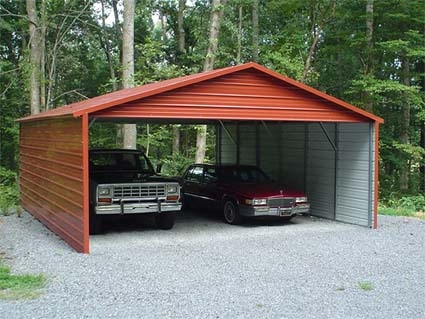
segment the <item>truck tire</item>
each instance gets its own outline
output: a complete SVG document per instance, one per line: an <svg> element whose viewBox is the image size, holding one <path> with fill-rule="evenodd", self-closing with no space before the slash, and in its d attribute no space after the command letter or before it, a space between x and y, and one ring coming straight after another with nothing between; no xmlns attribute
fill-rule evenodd
<svg viewBox="0 0 425 319"><path fill-rule="evenodd" d="M175 212L162 212L164 213L160 213L155 216L155 223L156 225L159 229L168 230L172 228L173 228L175 221Z"/></svg>

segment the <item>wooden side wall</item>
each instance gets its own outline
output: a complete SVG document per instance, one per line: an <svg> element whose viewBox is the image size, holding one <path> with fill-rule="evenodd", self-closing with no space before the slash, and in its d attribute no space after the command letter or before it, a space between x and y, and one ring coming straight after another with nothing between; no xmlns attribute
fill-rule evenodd
<svg viewBox="0 0 425 319"><path fill-rule="evenodd" d="M84 230L83 156L82 118L59 118L26 122L22 122L20 128L20 198L22 207L64 240L78 252L88 252L88 236Z"/></svg>

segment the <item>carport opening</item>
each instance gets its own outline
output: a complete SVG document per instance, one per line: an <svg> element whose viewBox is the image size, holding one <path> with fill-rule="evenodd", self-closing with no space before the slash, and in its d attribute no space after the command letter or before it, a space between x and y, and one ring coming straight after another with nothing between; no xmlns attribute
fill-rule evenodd
<svg viewBox="0 0 425 319"><path fill-rule="evenodd" d="M307 193L311 206L310 215L372 227L373 197L372 168L374 146L369 136L373 136L373 125L366 123L333 123L309 122L213 120L204 122L190 121L171 122L167 120L146 121L124 120L116 121L97 119L90 122L90 148L117 148L120 144L120 126L125 123L136 123L138 135L137 139L138 147L147 154L155 166L162 165L161 175L180 177L187 166L194 163L196 148L196 135L200 125L207 125L207 142L205 162L225 164L245 164L258 166L283 187ZM176 144L177 133L180 152L175 152Z"/></svg>

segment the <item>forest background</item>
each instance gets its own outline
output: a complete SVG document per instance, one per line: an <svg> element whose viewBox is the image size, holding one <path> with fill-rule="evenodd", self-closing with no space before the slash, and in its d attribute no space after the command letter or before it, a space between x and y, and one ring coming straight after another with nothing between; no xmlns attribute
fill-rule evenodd
<svg viewBox="0 0 425 319"><path fill-rule="evenodd" d="M136 0L131 18L134 23L132 85L139 85L203 71L253 61L373 113L384 118L385 122L381 129L380 156L380 195L382 211L391 206L399 211L425 211L425 3L421 0ZM18 205L17 175L19 159L19 126L14 120L24 116L100 95L125 87L123 23L125 15L123 0L0 0L0 210L5 214ZM164 173L175 174L199 156L200 142L205 148L204 161L214 161L215 130L201 125L175 125L137 124L137 146L145 149L151 158L165 162ZM115 146L123 143L122 126L111 124L93 126L90 139L93 146Z"/></svg>

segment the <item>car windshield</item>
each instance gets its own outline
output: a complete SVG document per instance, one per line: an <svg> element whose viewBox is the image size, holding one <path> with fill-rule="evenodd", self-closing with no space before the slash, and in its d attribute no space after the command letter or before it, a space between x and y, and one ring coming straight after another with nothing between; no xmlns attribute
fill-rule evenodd
<svg viewBox="0 0 425 319"><path fill-rule="evenodd" d="M223 167L219 172L220 177L222 181L226 182L237 183L264 183L271 182L271 180L263 171L256 167L242 166L238 167Z"/></svg>

